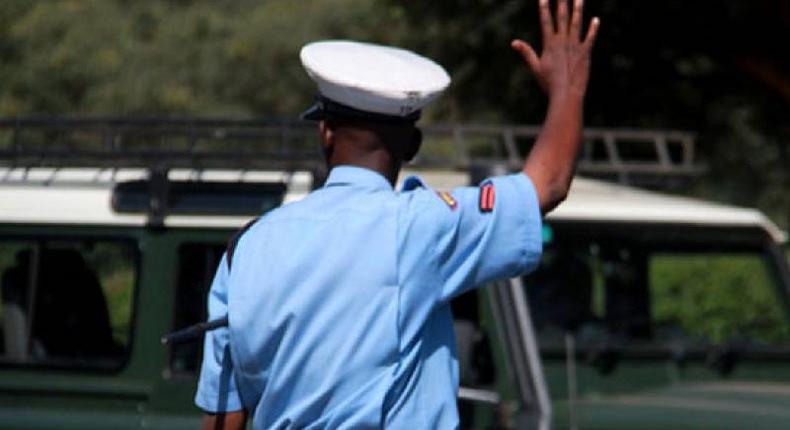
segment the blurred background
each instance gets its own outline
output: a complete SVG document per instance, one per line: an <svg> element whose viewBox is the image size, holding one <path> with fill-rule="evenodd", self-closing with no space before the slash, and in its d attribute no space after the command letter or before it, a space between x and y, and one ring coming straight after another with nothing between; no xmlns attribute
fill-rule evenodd
<svg viewBox="0 0 790 430"><path fill-rule="evenodd" d="M315 89L298 62L299 48L308 41L331 38L349 38L407 47L437 60L451 73L454 82L446 96L426 113L424 123L506 123L541 124L546 101L525 67L508 46L511 39L518 36L534 44L540 44L535 1L489 0L462 0L447 2L368 0L170 1L166 2L115 0L45 1L5 0L0 11L0 117L32 114L214 116L252 118L293 118L310 103ZM603 24L595 52L586 116L588 126L687 130L696 133L698 154L708 167L704 177L679 191L725 202L758 207L785 229L790 221L790 61L790 2L786 0L662 1L587 0L585 18L601 16Z"/></svg>
<svg viewBox="0 0 790 430"><path fill-rule="evenodd" d="M264 151L287 158L297 139L318 164L314 128L294 121L312 101L316 90L297 58L303 44L320 39L346 38L405 47L439 61L453 77L449 91L423 114L426 136L422 157L431 150L448 159L463 125L472 136L476 124L527 125L516 144L523 153L543 120L547 101L521 59L508 45L516 36L540 47L536 0L300 0L144 1L122 0L3 1L0 10L0 428L197 428L199 413L192 403L202 350L199 338L162 346L160 336L207 319L205 297L229 237L255 215L301 197L322 181L321 169L265 166ZM548 428L518 425L519 416L550 415L540 399L546 385L553 404L555 428L615 429L658 428L790 428L790 276L788 247L781 233L758 212L676 198L594 180L577 178L570 199L547 219L543 229L544 257L535 273L464 294L452 301L462 388L458 395L463 428ZM635 132L656 148L670 136L693 137L692 174L657 186L666 192L759 209L784 231L790 223L790 0L586 0L585 19L602 18L585 111L589 148L618 133L629 148ZM451 175L445 184L469 184L492 172L445 162L445 172L421 171L429 181ZM126 165L98 150L125 148L132 150ZM476 127L506 139L516 127ZM140 166L132 151L155 150ZM76 149L87 151L91 165L72 156ZM231 169L220 175L202 175L213 168ZM236 159L216 157L227 149Z"/></svg>

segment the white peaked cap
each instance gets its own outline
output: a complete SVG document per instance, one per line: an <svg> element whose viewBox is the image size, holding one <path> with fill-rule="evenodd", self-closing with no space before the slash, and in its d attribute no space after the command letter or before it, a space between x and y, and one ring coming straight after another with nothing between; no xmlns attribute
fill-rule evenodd
<svg viewBox="0 0 790 430"><path fill-rule="evenodd" d="M412 116L440 95L450 83L450 77L444 69L432 60L403 49L360 42L337 40L329 40L310 43L304 46L300 53L301 61L308 75L318 84L320 95L334 102L365 112L400 118Z"/></svg>

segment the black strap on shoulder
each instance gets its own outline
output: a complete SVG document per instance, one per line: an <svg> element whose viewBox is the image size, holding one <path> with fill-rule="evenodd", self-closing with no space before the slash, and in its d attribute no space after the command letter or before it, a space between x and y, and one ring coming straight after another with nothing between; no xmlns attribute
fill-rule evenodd
<svg viewBox="0 0 790 430"><path fill-rule="evenodd" d="M233 235L229 241L227 245L226 252L226 258L228 267L228 271L230 271L232 264L232 259L237 245L243 234L253 226L261 217L256 217L248 222L247 224L235 233Z"/></svg>

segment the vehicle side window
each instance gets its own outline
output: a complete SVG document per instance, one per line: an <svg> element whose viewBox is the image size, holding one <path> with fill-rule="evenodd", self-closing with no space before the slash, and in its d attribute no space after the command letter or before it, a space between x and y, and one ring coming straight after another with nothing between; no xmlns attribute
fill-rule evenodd
<svg viewBox="0 0 790 430"><path fill-rule="evenodd" d="M731 344L771 346L786 345L790 342L790 329L773 281L762 258L755 254L662 253L653 255L650 261L650 281L653 299L653 318L657 328L666 333L664 337L679 336L715 344Z"/></svg>
<svg viewBox="0 0 790 430"><path fill-rule="evenodd" d="M484 292L480 290L471 290L460 295L451 301L460 383L460 389L458 395L458 409L460 421L460 429L480 428L496 419L497 409L501 400L497 382L508 372L499 372L495 348L502 347L501 339L492 338L498 334L481 315L486 305Z"/></svg>
<svg viewBox="0 0 790 430"><path fill-rule="evenodd" d="M136 254L133 244L119 241L84 239L68 239L0 240L0 364L35 365L116 370L123 365L130 349L131 324L136 273Z"/></svg>
<svg viewBox="0 0 790 430"><path fill-rule="evenodd" d="M225 249L225 244L209 243L187 243L180 246L178 250L178 267L173 331L205 321L207 317L206 303L208 291L213 280L215 272ZM202 356L202 338L182 342L172 345L170 352L170 368L174 373L185 374L197 374Z"/></svg>
<svg viewBox="0 0 790 430"><path fill-rule="evenodd" d="M453 323L456 341L456 348L459 364L460 385L471 387L487 387L493 385L496 377L494 361L490 343L490 338L488 333L481 323L479 315L479 293L475 289L454 298L451 303L454 319Z"/></svg>
<svg viewBox="0 0 790 430"><path fill-rule="evenodd" d="M608 326L623 325L621 319L628 317L621 312L613 312L611 316L607 316L606 307L608 306L604 273L608 270L598 248L585 246L563 246L547 248L537 270L525 277L524 281L534 325L541 347L553 349L564 347L564 333L572 332L591 342L598 342L608 336ZM612 279L616 277L615 272L610 270Z"/></svg>
<svg viewBox="0 0 790 430"><path fill-rule="evenodd" d="M564 350L564 336L572 333L580 352L600 355L601 351L659 357L697 352L696 357L721 348L736 348L744 359L755 349L790 345L790 329L776 279L771 276L764 256L758 251L731 251L724 249L706 249L701 251L671 250L655 250L636 244L605 245L593 242L580 242L575 244L567 243L547 249L539 269L525 278L529 303L543 352L560 353Z"/></svg>

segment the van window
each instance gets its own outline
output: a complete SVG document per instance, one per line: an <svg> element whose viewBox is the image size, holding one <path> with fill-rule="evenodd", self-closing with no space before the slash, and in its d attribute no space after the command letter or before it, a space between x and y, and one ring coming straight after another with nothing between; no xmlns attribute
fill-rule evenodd
<svg viewBox="0 0 790 430"><path fill-rule="evenodd" d="M0 240L0 362L4 365L34 365L104 369L118 369L123 365L130 349L132 312L136 271L136 255L132 244L119 241L86 239L47 239L38 238L27 240Z"/></svg>
<svg viewBox="0 0 790 430"><path fill-rule="evenodd" d="M598 241L564 242L546 249L540 268L525 278L528 300L543 352L563 353L565 334L573 334L580 352L608 350L619 353L663 357L679 350L705 352L718 347L736 348L744 359L752 352L781 346L782 352L790 343L790 328L779 285L760 249L731 249L724 247L655 248L647 244Z"/></svg>
<svg viewBox="0 0 790 430"><path fill-rule="evenodd" d="M657 327L663 330L677 331L685 336L702 339L714 343L746 343L754 345L787 345L790 340L790 331L776 286L759 254L691 253L661 253L652 256L650 263L650 279L653 301L653 320Z"/></svg>
<svg viewBox="0 0 790 430"><path fill-rule="evenodd" d="M187 243L180 246L178 250L178 269L173 330L178 330L205 321L207 317L207 294L213 280L217 267L225 250L225 244L209 243ZM198 371L202 355L202 336L201 338L177 343L171 346L170 353L170 370L175 373L184 374L193 374Z"/></svg>
<svg viewBox="0 0 790 430"><path fill-rule="evenodd" d="M490 336L480 317L480 293L476 290L471 290L457 297L451 301L451 305L453 316L453 323L456 342L456 352L459 364L459 375L461 385L469 387L490 387L495 383L496 375Z"/></svg>

